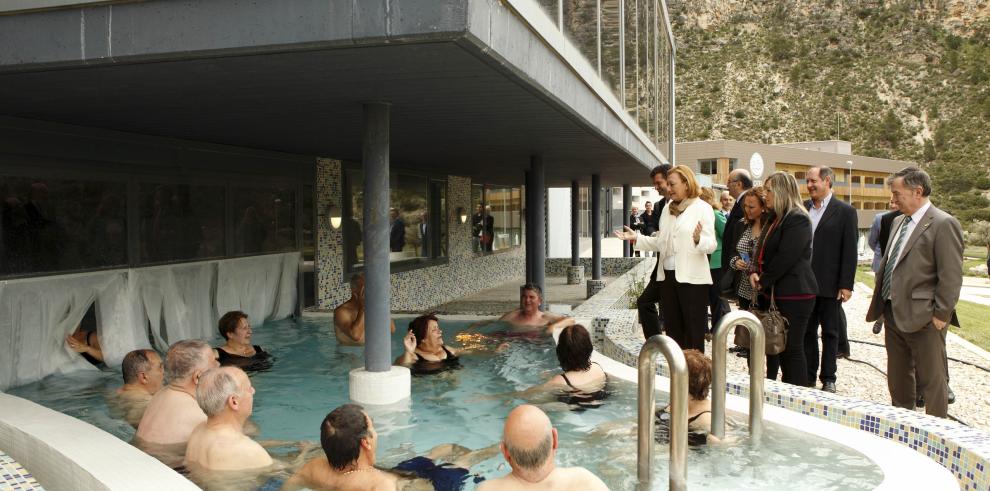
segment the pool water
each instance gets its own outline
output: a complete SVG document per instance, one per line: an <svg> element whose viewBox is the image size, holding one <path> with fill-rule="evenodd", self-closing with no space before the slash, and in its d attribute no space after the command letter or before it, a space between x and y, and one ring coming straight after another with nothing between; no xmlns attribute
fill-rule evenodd
<svg viewBox="0 0 990 491"><path fill-rule="evenodd" d="M506 413L523 401L516 392L543 382L559 372L552 340L500 336L497 331L506 327L495 324L464 334L470 322L440 320L446 341L453 346L478 346L485 349L461 357L462 368L437 375L412 377L412 399L406 406L369 410L379 436L378 463L388 466L447 442L475 449L498 443ZM349 401L347 383L349 370L362 366L363 348L338 346L332 333L331 318L306 318L298 322L288 320L268 323L254 329L254 341L275 357L274 369L250 374L256 390L253 419L260 427L259 439L319 441L319 425L330 410ZM769 425L758 450L749 445L745 424L730 426L727 431L731 442L707 448L691 448L688 459L688 483L692 489L831 489L854 490L875 488L884 479L881 470L859 452L834 442L821 440L789 429ZM602 407L577 412L549 399L541 402L559 433L558 465L567 466L582 465L601 477L612 490L635 488L636 446L635 426L636 396L635 385L619 381L609 381L610 396ZM129 442L135 431L126 423L110 416L105 396L122 383L118 372L87 371L49 377L33 384L12 389L8 392L89 422ZM500 454L473 467L471 471L491 479L509 472ZM657 489L667 489L667 446L657 446ZM409 318L396 318L398 329L392 340L393 358L402 353L401 337ZM504 350L493 350L504 343Z"/></svg>

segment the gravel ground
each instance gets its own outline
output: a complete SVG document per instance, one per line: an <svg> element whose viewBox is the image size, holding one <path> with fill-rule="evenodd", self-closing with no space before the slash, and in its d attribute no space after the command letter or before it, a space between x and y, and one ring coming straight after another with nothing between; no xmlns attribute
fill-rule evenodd
<svg viewBox="0 0 990 491"><path fill-rule="evenodd" d="M851 345L851 358L837 360L837 394L886 404L890 403L885 373L887 361L883 333L876 335L872 333L872 324L865 321L872 290L860 283L853 296L844 306L848 323L848 333ZM949 362L950 384L956 396L956 402L949 406L949 415L970 426L990 431L990 373L970 365L951 360L953 358L990 368L990 354L954 336L949 336L947 343ZM727 370L747 373L745 359L730 355ZM880 346L859 343L855 341L880 344Z"/></svg>

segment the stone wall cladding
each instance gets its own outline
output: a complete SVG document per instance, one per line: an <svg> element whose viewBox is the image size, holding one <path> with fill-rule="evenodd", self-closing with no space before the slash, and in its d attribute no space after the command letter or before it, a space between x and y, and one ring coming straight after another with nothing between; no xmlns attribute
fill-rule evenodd
<svg viewBox="0 0 990 491"><path fill-rule="evenodd" d="M456 209L471 210L471 180L457 176L447 176L448 263L391 274L391 305L393 311L424 311L450 301L525 275L525 248L521 246L502 252L480 256L473 251L469 223L461 224ZM343 278L343 244L341 231L332 229L328 221L320 220L318 226L317 266L318 270L318 308L323 311L332 309L350 297L350 287ZM332 205L341 208L341 166L339 161L320 159L317 165L317 206Z"/></svg>
<svg viewBox="0 0 990 491"><path fill-rule="evenodd" d="M795 386L771 380L765 380L765 403L868 432L906 446L932 459L951 471L958 480L962 490L990 490L990 434L951 420L933 417L918 412L829 393L816 389ZM596 347L603 355L630 366L637 367L639 353L644 341L643 335L634 311L623 307L627 302L625 292L634 277L650 274L645 261L641 266L616 279L597 295L575 309L574 317L589 317L594 319ZM727 378L727 392L748 399L749 389L749 375L730 373ZM669 376L665 362L661 356L656 373L663 376ZM597 332L600 327L605 329L602 335Z"/></svg>
<svg viewBox="0 0 990 491"><path fill-rule="evenodd" d="M635 257L631 258L617 257L602 257L602 275L608 277L613 277L622 275L645 259L651 259L655 262L655 258L649 258ZM548 258L546 261L546 276L566 276L568 268L571 264L570 258ZM590 279L591 271L591 258L581 258L580 264L584 266L585 277Z"/></svg>

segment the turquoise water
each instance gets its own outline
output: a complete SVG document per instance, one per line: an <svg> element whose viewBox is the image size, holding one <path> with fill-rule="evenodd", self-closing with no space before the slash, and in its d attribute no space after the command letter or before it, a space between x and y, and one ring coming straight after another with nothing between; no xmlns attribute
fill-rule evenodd
<svg viewBox="0 0 990 491"><path fill-rule="evenodd" d="M496 334L454 334L467 329L469 322L440 321L448 344L487 347L481 352L460 357L463 368L438 375L413 377L411 401L406 409L369 410L379 434L379 463L390 465L444 443L455 443L475 449L498 443L506 414L522 401L514 393L546 380L559 371L551 339L505 338ZM307 318L298 323L290 320L269 323L254 329L254 341L276 357L273 370L251 374L256 391L253 420L261 427L260 439L319 441L319 424L330 410L348 402L347 378L349 370L362 366L363 348L337 346L328 318ZM734 443L690 451L688 466L691 489L872 489L882 481L882 472L860 453L836 443L817 440L787 429L769 426L759 452L747 444L745 425L728 429ZM560 435L559 464L564 466L583 465L597 474L613 489L633 489L635 481L636 448L635 425L635 386L610 380L610 396L603 407L574 413L558 402L541 401ZM121 384L119 373L91 371L51 377L8 392L82 419L129 442L135 431L125 422L111 418L104 395ZM471 469L489 478L509 472L499 455ZM656 448L658 489L666 489L666 446ZM392 341L393 358L401 352L401 336L410 318L396 318L397 332ZM481 329L485 333L499 330L498 324ZM492 348L504 343L508 345L497 353Z"/></svg>

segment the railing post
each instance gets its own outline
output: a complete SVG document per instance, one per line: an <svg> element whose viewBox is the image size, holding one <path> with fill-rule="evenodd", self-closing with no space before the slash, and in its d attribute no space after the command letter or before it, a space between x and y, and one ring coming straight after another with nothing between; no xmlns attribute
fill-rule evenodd
<svg viewBox="0 0 990 491"><path fill-rule="evenodd" d="M737 310L724 316L716 328L713 339L712 356L712 390L711 435L722 440L725 436L726 363L727 355L727 336L735 326L740 325L750 332L750 359L749 368L750 380L749 403L749 428L752 442L758 443L762 435L765 370L765 344L763 328L759 320L750 312Z"/></svg>
<svg viewBox="0 0 990 491"><path fill-rule="evenodd" d="M686 483L688 387L688 375L686 361L682 351L674 340L664 335L654 335L644 343L638 358L638 452L637 475L640 489L648 489L653 479L654 420L655 400L656 354L664 354L670 373L670 444L669 487L670 491L686 491Z"/></svg>

